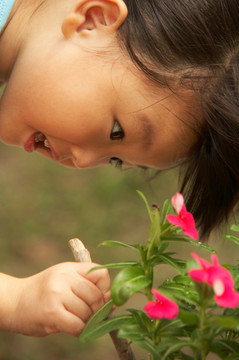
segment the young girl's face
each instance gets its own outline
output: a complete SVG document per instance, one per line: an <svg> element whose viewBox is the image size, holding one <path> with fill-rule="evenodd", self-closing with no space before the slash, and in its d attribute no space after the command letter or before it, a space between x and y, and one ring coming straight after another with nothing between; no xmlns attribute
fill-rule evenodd
<svg viewBox="0 0 239 360"><path fill-rule="evenodd" d="M169 168L177 164L185 158L196 139L195 126L198 122L195 96L189 93L178 96L167 89L149 85L140 72L131 65L126 55L120 54L118 58L109 55L100 56L95 52L81 50L81 56L79 56L79 47L72 42L71 46L61 44L61 51L53 51L51 45L40 41L26 43L23 53L19 56L2 99L0 107L0 139L6 143L19 146L29 152L36 151L64 165L80 168L86 168L109 164L112 158L120 159L125 166L140 166L161 169ZM40 51L41 46L45 47Z"/></svg>

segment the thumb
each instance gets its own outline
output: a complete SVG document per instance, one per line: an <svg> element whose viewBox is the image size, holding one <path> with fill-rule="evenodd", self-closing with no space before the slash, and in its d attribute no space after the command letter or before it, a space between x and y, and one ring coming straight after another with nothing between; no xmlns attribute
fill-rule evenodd
<svg viewBox="0 0 239 360"><path fill-rule="evenodd" d="M92 272L88 273L89 270L100 265L95 263L85 263L86 267L86 274L84 274L85 279L86 278L97 286L101 292L107 296L109 292L110 286L110 282L111 284L109 273L107 269L101 269L93 270Z"/></svg>

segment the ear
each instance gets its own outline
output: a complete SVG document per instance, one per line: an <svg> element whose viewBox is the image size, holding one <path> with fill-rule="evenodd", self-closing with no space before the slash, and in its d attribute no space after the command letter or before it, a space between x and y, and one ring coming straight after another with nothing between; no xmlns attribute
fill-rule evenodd
<svg viewBox="0 0 239 360"><path fill-rule="evenodd" d="M62 31L65 38L67 39L71 37L76 33L81 34L85 36L89 35L94 30L98 30L109 33L114 33L120 26L124 21L127 15L127 8L123 0L77 0L77 5L74 11L66 17L62 25Z"/></svg>

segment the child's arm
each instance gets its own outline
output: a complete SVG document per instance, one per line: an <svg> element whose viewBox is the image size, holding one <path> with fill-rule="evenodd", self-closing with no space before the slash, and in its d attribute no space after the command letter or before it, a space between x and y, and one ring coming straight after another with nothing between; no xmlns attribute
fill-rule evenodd
<svg viewBox="0 0 239 360"><path fill-rule="evenodd" d="M89 270L98 264L88 263L73 263L69 262L59 264L51 267L31 277L20 279L4 274L0 274L0 331L9 331L34 336L44 336L52 333L63 332L70 334L78 337L89 317L101 307L109 299L110 278L107 270L103 269L98 270L86 275Z"/></svg>

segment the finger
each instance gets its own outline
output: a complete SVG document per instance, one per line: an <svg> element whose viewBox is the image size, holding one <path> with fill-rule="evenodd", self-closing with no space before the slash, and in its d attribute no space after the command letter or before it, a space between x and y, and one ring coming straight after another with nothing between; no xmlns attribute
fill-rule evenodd
<svg viewBox="0 0 239 360"><path fill-rule="evenodd" d="M73 314L63 307L61 312L58 316L55 323L46 327L45 327L47 335L48 334L62 332L66 333L73 336L78 337L82 331L85 326L85 325L84 321L75 315Z"/></svg>
<svg viewBox="0 0 239 360"><path fill-rule="evenodd" d="M80 277L80 282L78 278L72 285L72 292L92 309L92 312L96 312L100 307L104 305L105 301L104 299L104 295L96 285L87 279L83 277Z"/></svg>
<svg viewBox="0 0 239 360"><path fill-rule="evenodd" d="M63 303L65 307L66 310L75 315L79 318L85 323L86 323L93 312L90 306L76 295L72 293L72 295L69 299L69 296Z"/></svg>
<svg viewBox="0 0 239 360"><path fill-rule="evenodd" d="M110 278L109 273L107 269L101 269L95 270L91 272L88 274L87 272L94 267L99 266L98 264L92 263L83 263L86 265L85 268L88 268L85 275L84 276L89 280L95 284L103 293L104 295L110 288Z"/></svg>
<svg viewBox="0 0 239 360"><path fill-rule="evenodd" d="M108 291L104 294L104 300L106 303L109 299L110 301L111 295L111 291L110 290Z"/></svg>

